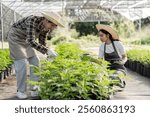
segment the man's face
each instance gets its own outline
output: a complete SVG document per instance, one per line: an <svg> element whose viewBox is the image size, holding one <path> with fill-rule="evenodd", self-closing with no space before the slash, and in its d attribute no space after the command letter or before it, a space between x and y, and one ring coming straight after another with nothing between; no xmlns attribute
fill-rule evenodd
<svg viewBox="0 0 150 117"><path fill-rule="evenodd" d="M44 29L47 31L51 30L51 31L55 29L56 27L57 29L57 25L47 20L45 20L44 25Z"/></svg>

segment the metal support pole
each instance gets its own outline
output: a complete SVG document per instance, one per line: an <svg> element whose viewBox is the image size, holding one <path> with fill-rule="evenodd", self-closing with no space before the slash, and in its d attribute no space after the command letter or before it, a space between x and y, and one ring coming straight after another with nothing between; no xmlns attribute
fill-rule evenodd
<svg viewBox="0 0 150 117"><path fill-rule="evenodd" d="M139 32L141 32L141 19L140 17L138 24L139 27L138 28ZM140 44L141 46L141 41L142 41L140 38Z"/></svg>
<svg viewBox="0 0 150 117"><path fill-rule="evenodd" d="M65 10L66 4L66 0L62 0L62 15L65 16L66 14Z"/></svg>
<svg viewBox="0 0 150 117"><path fill-rule="evenodd" d="M139 19L139 24L138 22L139 25L139 29L138 27L140 33L141 31L141 19Z"/></svg>
<svg viewBox="0 0 150 117"><path fill-rule="evenodd" d="M17 19L16 16L16 12L14 10L14 21L15 23Z"/></svg>
<svg viewBox="0 0 150 117"><path fill-rule="evenodd" d="M1 0L1 38L2 50L4 47L3 43L4 41L3 36L4 38L3 33L4 33L3 28L3 10L2 5L3 7L2 2Z"/></svg>

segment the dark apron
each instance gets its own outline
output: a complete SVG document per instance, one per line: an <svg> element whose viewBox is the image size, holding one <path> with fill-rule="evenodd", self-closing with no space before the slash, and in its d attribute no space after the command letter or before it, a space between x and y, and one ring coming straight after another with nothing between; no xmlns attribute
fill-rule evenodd
<svg viewBox="0 0 150 117"><path fill-rule="evenodd" d="M109 62L110 62L109 69L112 70L121 70L126 71L126 67L125 69L124 65L119 65L121 64L114 63L114 61L118 61L122 59L119 57L119 56L113 41L112 40L113 49L114 47L114 52L110 53L106 53L105 50L106 52L106 44L105 42L104 49L104 59Z"/></svg>

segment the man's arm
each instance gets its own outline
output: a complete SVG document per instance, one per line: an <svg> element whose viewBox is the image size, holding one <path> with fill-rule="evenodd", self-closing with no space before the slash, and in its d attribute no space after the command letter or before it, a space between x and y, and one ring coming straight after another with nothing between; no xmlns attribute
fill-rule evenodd
<svg viewBox="0 0 150 117"><path fill-rule="evenodd" d="M43 45L44 46L46 46L46 44L47 32L45 31L46 32L42 32L39 36L39 43Z"/></svg>
<svg viewBox="0 0 150 117"><path fill-rule="evenodd" d="M43 45L36 42L35 39L35 21L34 17L30 19L27 24L27 28L26 33L27 33L26 42L32 47L44 54L46 54L48 52L48 48Z"/></svg>

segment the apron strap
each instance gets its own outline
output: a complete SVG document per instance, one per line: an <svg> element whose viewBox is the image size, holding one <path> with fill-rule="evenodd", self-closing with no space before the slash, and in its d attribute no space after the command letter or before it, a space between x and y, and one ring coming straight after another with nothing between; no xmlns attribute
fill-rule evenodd
<svg viewBox="0 0 150 117"><path fill-rule="evenodd" d="M117 51L113 41L111 41L112 43L113 48L119 58L120 58L120 57ZM104 45L104 56L106 52L106 42ZM105 60L105 55L104 58Z"/></svg>
<svg viewBox="0 0 150 117"><path fill-rule="evenodd" d="M111 41L115 52L117 53L118 58L120 58L119 54L118 54L117 50L113 41Z"/></svg>

